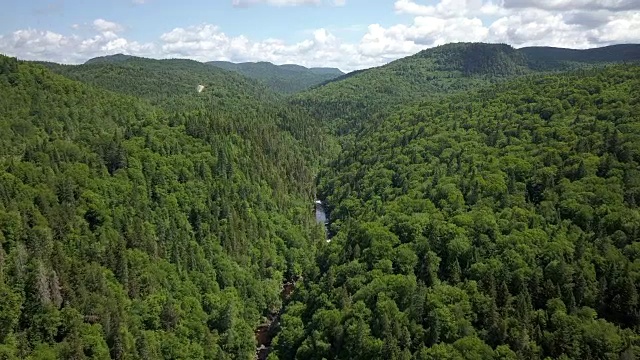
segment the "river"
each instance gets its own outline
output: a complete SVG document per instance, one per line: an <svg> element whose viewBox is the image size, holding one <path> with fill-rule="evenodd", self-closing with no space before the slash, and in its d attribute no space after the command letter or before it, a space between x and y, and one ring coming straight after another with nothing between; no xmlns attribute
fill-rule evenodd
<svg viewBox="0 0 640 360"><path fill-rule="evenodd" d="M285 306L295 289L296 282L301 280L301 277L296 276L292 279L283 283L281 290L282 307L276 312L270 314L265 322L257 327L255 331L255 335L257 343L255 359L258 360L266 360L271 349L271 343L277 332L280 318Z"/></svg>
<svg viewBox="0 0 640 360"><path fill-rule="evenodd" d="M327 242L331 242L331 240L329 234L329 222L327 218L326 209L325 205L320 200L316 200L315 203L315 216L316 220L318 223L322 223L325 227L325 231L327 235Z"/></svg>
<svg viewBox="0 0 640 360"><path fill-rule="evenodd" d="M255 360L265 360L269 355L272 339L276 334L280 316L284 308L285 304L289 299L295 288L296 281L300 280L301 278L295 277L295 278L285 282L281 288L282 307L276 312L269 314L267 321L260 325L255 330L255 335L257 343ZM331 243L328 227L329 223L327 217L325 205L319 200L315 200L315 217L317 222L324 225L327 238L326 241Z"/></svg>

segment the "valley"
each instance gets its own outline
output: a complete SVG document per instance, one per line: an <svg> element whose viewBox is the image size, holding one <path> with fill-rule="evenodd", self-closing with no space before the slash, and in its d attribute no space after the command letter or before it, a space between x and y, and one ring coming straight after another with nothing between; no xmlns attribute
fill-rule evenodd
<svg viewBox="0 0 640 360"><path fill-rule="evenodd" d="M433 47L382 66L342 75L339 70L264 63L212 63L178 59L156 60L119 54L92 59L79 66L0 58L0 358L5 359L456 359L634 359L640 352L640 45L623 45L585 50L538 47L516 49L506 44L456 43Z"/></svg>

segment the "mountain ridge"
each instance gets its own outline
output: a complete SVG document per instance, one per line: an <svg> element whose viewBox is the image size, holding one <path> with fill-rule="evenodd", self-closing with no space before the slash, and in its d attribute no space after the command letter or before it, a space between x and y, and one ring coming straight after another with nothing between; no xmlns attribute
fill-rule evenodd
<svg viewBox="0 0 640 360"><path fill-rule="evenodd" d="M264 83L276 92L288 94L295 93L325 82L334 78L345 74L338 69L334 68L313 67L309 68L295 64L290 64L276 65L272 63L263 61L257 62L252 62L236 63L224 61L211 61L204 63L212 66L239 73L250 78L255 79Z"/></svg>
<svg viewBox="0 0 640 360"><path fill-rule="evenodd" d="M324 121L333 122L332 128L342 134L358 128L358 123L364 119L369 118L382 109L388 110L393 106L410 103L470 89L515 77L530 74L565 71L628 61L640 61L640 45L633 44L583 50L535 48L516 49L512 45L462 42L447 44L423 50L413 55L396 60L381 66L352 72L294 95L292 101L308 107L313 113ZM554 60L555 53L563 55Z"/></svg>
<svg viewBox="0 0 640 360"><path fill-rule="evenodd" d="M178 61L191 61L221 69L238 73L244 76L262 83L277 93L289 94L301 91L325 82L339 76L345 75L339 68L323 67L307 67L296 64L287 64L277 65L267 61L247 62L236 63L227 61L216 61L200 62L195 60L185 59L155 59L117 53L112 55L101 56L89 59L83 65L112 64L120 64L135 61L163 61L167 62Z"/></svg>
<svg viewBox="0 0 640 360"><path fill-rule="evenodd" d="M542 59L550 61L555 57L563 57L560 59L555 59L555 61L576 61L575 56L580 55L588 56L579 62L613 62L636 61L640 61L640 44L618 44L586 49L576 49L546 46L536 46L516 48L510 45L506 44L475 42L459 42L457 43L450 43L422 50L416 53L390 62L380 66L355 70L321 84L324 85L351 77L357 74L371 70L380 68L415 57L425 57L425 55L444 49L449 49L453 46L459 45L484 46L498 45L502 47L509 47L518 53L538 59ZM612 50L622 50L622 56L616 56L610 53L608 58L602 54ZM559 67L558 71L567 70Z"/></svg>
<svg viewBox="0 0 640 360"><path fill-rule="evenodd" d="M107 58L102 58L79 65L63 65L51 63L40 63L53 71L66 77L113 91L147 99L153 104L165 108L177 107L177 102L187 102L203 104L207 103L219 106L231 103L241 102L250 98L265 100L273 100L278 96L268 90L266 86L254 80L236 73L213 67L194 60L186 59L154 59L122 55L116 55L114 62ZM198 97L192 96L199 84L205 86L205 91Z"/></svg>
<svg viewBox="0 0 640 360"><path fill-rule="evenodd" d="M326 67L307 67L300 65L292 63L288 63L279 65L266 61L244 62L235 62L219 60L209 61L203 63L207 64L214 65L221 67L225 66L232 67L241 67L244 65L266 65L278 67L282 69L294 71L316 71L321 73L325 72L333 74L337 74L344 75L345 73L338 68Z"/></svg>

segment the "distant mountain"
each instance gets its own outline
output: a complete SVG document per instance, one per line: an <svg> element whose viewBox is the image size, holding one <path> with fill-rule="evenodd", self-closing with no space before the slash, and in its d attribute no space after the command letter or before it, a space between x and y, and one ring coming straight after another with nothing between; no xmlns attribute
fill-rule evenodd
<svg viewBox="0 0 640 360"><path fill-rule="evenodd" d="M425 50L423 50L412 57L433 62L432 69L436 71L459 72L466 76L480 75L499 76L507 76L523 74L527 72L527 63L525 57L510 45L502 44L464 43L456 43Z"/></svg>
<svg viewBox="0 0 640 360"><path fill-rule="evenodd" d="M158 60L118 54L110 56L92 59L82 65L62 65L50 63L41 63L55 72L72 79L113 91L146 99L153 104L168 109L183 107L188 103L193 107L198 107L204 104L212 104L218 107L229 107L233 104L242 104L248 99L257 99L268 100L277 97L265 85L235 73L216 68L193 60L177 59ZM199 96L195 96L197 85L205 85L205 90Z"/></svg>
<svg viewBox="0 0 640 360"><path fill-rule="evenodd" d="M266 84L273 90L280 93L295 93L338 77L345 74L337 68L308 68L298 65L291 64L277 65L267 62L257 62L235 63L223 61L212 61L206 63L226 70L237 72L250 78L258 80Z"/></svg>
<svg viewBox="0 0 640 360"><path fill-rule="evenodd" d="M331 146L319 124L304 111L285 103L282 96L270 90L266 85L235 72L225 70L196 61L183 59L171 59L159 60L129 56L125 58L117 55L79 65L63 65L52 63L40 63L55 72L68 78L108 90L142 99L169 112L182 111L211 111L221 118L226 118L233 123L237 113L251 114L255 118L265 117L275 121L281 129L291 133L294 138L305 144L304 150L310 149L315 153L322 153ZM198 84L205 87L201 94L196 91ZM311 153L305 153L306 158L311 158Z"/></svg>
<svg viewBox="0 0 640 360"><path fill-rule="evenodd" d="M439 95L473 88L490 83L493 79L519 75L527 72L526 59L511 46L499 44L457 43L440 46L422 51L414 55L397 60L380 67L357 71L326 82L322 85L296 95L293 101L310 109L319 118L332 124L336 132L343 133L358 128L358 124L363 121L371 121L372 116L382 110L389 112L397 105Z"/></svg>
<svg viewBox="0 0 640 360"><path fill-rule="evenodd" d="M619 44L599 48L587 49L570 49L550 47L529 47L518 49L527 59L528 65L531 69L540 70L564 70L574 68L581 65L588 64L597 64L597 63L638 61L640 58L640 45L636 44Z"/></svg>
<svg viewBox="0 0 640 360"><path fill-rule="evenodd" d="M111 55L98 57L90 59L85 62L85 64L109 63L113 63L126 61L136 57L132 56L123 54L119 53L121 54L117 54Z"/></svg>
<svg viewBox="0 0 640 360"><path fill-rule="evenodd" d="M548 48L529 48L517 49L505 44L467 43L452 43L424 50L414 55L397 60L380 67L353 72L331 80L295 96L293 101L309 108L318 117L333 124L334 130L342 133L357 129L360 122L370 120L374 114L384 111L388 113L395 106L474 88L502 80L543 71L547 72L562 71L585 67L600 66L611 63L640 60L640 45L621 45L589 50L579 50Z"/></svg>
<svg viewBox="0 0 640 360"><path fill-rule="evenodd" d="M308 68L303 66L292 64L277 65L267 62L257 62L235 63L224 61L211 61L204 64L225 70L235 72L264 84L276 93L287 94L295 93L332 80L345 74L337 68ZM85 62L84 65L129 63L132 61L141 61L143 58L122 54L109 55L93 58ZM144 59L148 61L158 61L173 62L180 61L184 62L188 61L194 64L199 62L191 60L181 59L158 60L152 59ZM47 63L39 62L47 67ZM200 73L203 68L197 69Z"/></svg>

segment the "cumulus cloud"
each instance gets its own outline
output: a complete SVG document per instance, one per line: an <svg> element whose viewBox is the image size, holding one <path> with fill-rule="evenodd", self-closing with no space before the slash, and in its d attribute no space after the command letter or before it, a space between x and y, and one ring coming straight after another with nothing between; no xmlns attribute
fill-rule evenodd
<svg viewBox="0 0 640 360"><path fill-rule="evenodd" d="M579 25L565 23L562 14L554 14L535 9L532 10L507 16L499 19L490 25L488 39L490 40L519 45L534 46L552 46L578 48L588 47L589 43Z"/></svg>
<svg viewBox="0 0 640 360"><path fill-rule="evenodd" d="M635 43L640 42L640 37L638 29L640 29L640 12L628 12L616 17L611 17L610 20L602 25L590 30L586 33L586 37L589 43L598 44L607 44L616 42L629 43Z"/></svg>
<svg viewBox="0 0 640 360"><path fill-rule="evenodd" d="M553 10L568 11L576 9L587 10L602 10L619 11L636 10L640 9L640 2L636 0L504 0L503 6L508 9L513 8L517 9L524 8L535 8L549 10Z"/></svg>
<svg viewBox="0 0 640 360"><path fill-rule="evenodd" d="M128 53L143 56L154 56L157 52L154 44L143 44L120 37L114 31L106 31L90 37L82 37L75 35L66 36L55 32L30 29L16 31L11 34L0 36L0 52L23 59L32 60L45 60L63 63L80 63L90 58L106 54L121 53Z"/></svg>
<svg viewBox="0 0 640 360"><path fill-rule="evenodd" d="M244 36L231 37L226 34L217 26L209 24L203 24L184 28L176 28L160 36L161 44L160 50L163 57L187 57L201 61L218 60L224 60L240 62L247 61L268 61L276 63L295 63L308 66L335 66L350 70L358 67L362 64L373 66L381 63L358 53L356 45L342 43L337 37L324 28L315 30L308 39L295 43L288 43L279 39L267 39L263 41L252 41Z"/></svg>
<svg viewBox="0 0 640 360"><path fill-rule="evenodd" d="M124 28L122 25L112 22L100 18L93 21L93 26L95 30L102 32L110 31L111 32L120 32L124 30Z"/></svg>
<svg viewBox="0 0 640 360"><path fill-rule="evenodd" d="M26 59L48 60L69 63L82 62L92 57L120 52L134 55L161 58L179 57L205 61L216 60L241 61L270 61L278 64L293 63L308 66L332 66L347 71L380 65L427 48L451 42L474 41L507 43L516 47L531 46L551 46L575 48L585 48L620 43L640 43L640 12L628 8L635 3L623 0L447 0L427 3L427 0L396 0L392 11L412 17L408 22L387 26L373 24L356 28L362 35L357 41L346 41L339 35L348 33L344 29L328 27L306 31L306 38L297 42L288 42L281 39L269 39L258 41L245 36L231 36L214 24L202 24L175 28L159 35L156 41L140 43L127 37L124 26L99 18L89 26L95 34L86 35L85 27L80 28L82 35L65 35L45 30L25 29L0 36L0 52ZM276 5L330 4L339 5L345 1L337 0L238 0L245 4L261 2Z"/></svg>
<svg viewBox="0 0 640 360"><path fill-rule="evenodd" d="M573 12L564 14L563 17L565 23L571 25L577 25L582 26L589 29L598 27L605 24L609 21L610 14L606 11L581 11L577 12Z"/></svg>
<svg viewBox="0 0 640 360"><path fill-rule="evenodd" d="M584 48L622 42L640 42L639 23L640 13L633 10L640 8L640 1L634 0L441 0L434 4L429 4L425 1L396 0L394 6L396 13L415 15L414 24L402 32L406 35L413 34L409 39L418 44L433 45L451 41L480 41L508 43L517 47L542 45L575 48ZM389 38L397 37L391 28L385 30L390 33Z"/></svg>
<svg viewBox="0 0 640 360"><path fill-rule="evenodd" d="M493 15L503 15L506 13L505 9L491 1L475 0L442 0L434 5L425 5L409 0L397 0L394 5L396 12L412 15L421 16L435 16L445 18L454 18L464 16Z"/></svg>

